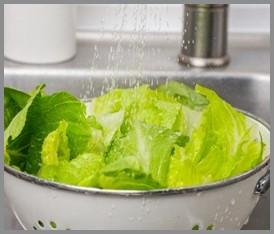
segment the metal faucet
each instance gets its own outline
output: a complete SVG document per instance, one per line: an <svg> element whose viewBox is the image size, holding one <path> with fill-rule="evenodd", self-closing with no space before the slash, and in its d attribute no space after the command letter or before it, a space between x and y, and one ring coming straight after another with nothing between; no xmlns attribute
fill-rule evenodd
<svg viewBox="0 0 275 234"><path fill-rule="evenodd" d="M181 52L179 56L179 61L184 64L188 64L197 67L212 67L223 66L229 62L229 57L227 54L227 26L228 4L184 4L184 19L183 38Z"/></svg>

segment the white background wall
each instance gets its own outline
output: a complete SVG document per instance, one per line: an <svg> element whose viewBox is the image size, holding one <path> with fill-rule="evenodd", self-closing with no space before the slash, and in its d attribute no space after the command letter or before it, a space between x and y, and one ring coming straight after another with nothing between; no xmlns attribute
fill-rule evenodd
<svg viewBox="0 0 275 234"><path fill-rule="evenodd" d="M80 30L104 30L113 31L117 30L128 31L140 31L142 27L144 31L182 32L182 21L183 5L171 4L128 4L124 5L116 4L111 5L97 4L82 4L77 7L78 18L77 16L77 25ZM263 33L261 32L269 33L270 27L270 9L268 4L231 4L229 11L229 32L256 32Z"/></svg>

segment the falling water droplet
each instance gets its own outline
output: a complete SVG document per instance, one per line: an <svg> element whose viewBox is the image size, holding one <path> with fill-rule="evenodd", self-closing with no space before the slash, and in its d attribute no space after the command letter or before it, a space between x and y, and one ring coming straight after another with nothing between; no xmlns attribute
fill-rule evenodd
<svg viewBox="0 0 275 234"><path fill-rule="evenodd" d="M246 225L249 221L249 217L246 217L248 218L244 221L244 225Z"/></svg>
<svg viewBox="0 0 275 234"><path fill-rule="evenodd" d="M224 213L228 213L229 209L229 207L226 207Z"/></svg>
<svg viewBox="0 0 275 234"><path fill-rule="evenodd" d="M201 192L197 192L196 196L199 196L197 197L201 196L202 193Z"/></svg>

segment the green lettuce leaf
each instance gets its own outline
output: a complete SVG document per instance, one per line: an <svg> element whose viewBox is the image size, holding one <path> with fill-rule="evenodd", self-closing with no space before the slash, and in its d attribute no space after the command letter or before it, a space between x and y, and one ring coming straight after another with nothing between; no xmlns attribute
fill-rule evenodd
<svg viewBox="0 0 275 234"><path fill-rule="evenodd" d="M126 170L122 171L119 171L110 175L106 174L100 174L99 179L99 186L100 188L109 189L116 189L135 190L149 190L161 188L162 186L160 185L149 176L148 176L143 173L138 172L133 170Z"/></svg>
<svg viewBox="0 0 275 234"><path fill-rule="evenodd" d="M91 152L102 156L106 148L104 144L104 137L103 128L98 122L96 119L96 117L92 115L91 115L87 117L87 119L90 129L91 133L91 137L88 143L88 144L86 152Z"/></svg>
<svg viewBox="0 0 275 234"><path fill-rule="evenodd" d="M167 172L169 168L170 157L173 147L180 135L168 129L162 128L156 126L150 125L136 121L127 135L115 139L112 143L109 151L106 156L107 170L105 167L105 171L115 171L114 168L118 171L129 170L134 170L143 173L151 178L161 185L165 185L167 178Z"/></svg>
<svg viewBox="0 0 275 234"><path fill-rule="evenodd" d="M204 87L197 85L196 87L196 91L208 97L209 103L202 113L198 127L194 129L191 137L185 148L183 149L182 158L186 160L190 160L196 168L199 173L206 175L207 181L214 181L223 179L246 170L259 163L262 158L262 143L253 137L250 133L248 124L244 115L236 110L229 104L223 100L213 91Z"/></svg>
<svg viewBox="0 0 275 234"><path fill-rule="evenodd" d="M265 146L265 144L263 141L261 134L260 135L260 143L258 139L251 139L251 129L248 129L247 133L244 135L242 140L238 147L237 151L235 155L236 161L236 163L232 172L231 171L231 176L237 175L242 173L243 172L255 167L263 160L263 154Z"/></svg>
<svg viewBox="0 0 275 234"><path fill-rule="evenodd" d="M155 125L168 128L174 128L174 130L179 130L185 128L176 124L175 123L179 115L183 115L183 112L179 113L181 110L181 105L172 97L160 92L151 89L146 85L130 89L117 89L113 90L102 96L98 97L93 100L92 110L94 115L96 116L98 120L105 114L116 113L124 112L124 118L125 120L122 128L126 131L132 123L134 121L138 120L144 122L148 124ZM184 124L184 118L182 118L180 123Z"/></svg>
<svg viewBox="0 0 275 234"><path fill-rule="evenodd" d="M98 179L99 175L98 174L102 167L103 163L102 157L94 154L88 153L79 155L70 161L63 160L54 165L43 165L38 172L38 176L42 178L63 183L68 184L85 186L89 186L98 187Z"/></svg>
<svg viewBox="0 0 275 234"><path fill-rule="evenodd" d="M165 84L158 87L158 91L159 90L168 94L169 95L176 97L179 102L190 107L191 108L197 110L201 110L208 105L208 101L206 97L200 93L196 92L190 87L183 83L181 83L174 81L170 81Z"/></svg>
<svg viewBox="0 0 275 234"><path fill-rule="evenodd" d="M25 127L27 120L27 116L29 112L30 107L32 106L34 101L40 98L41 92L45 85L40 85L32 92L32 96L28 100L24 106L24 100L16 102L19 103L17 107L23 107L13 118L4 132L4 163L16 166L22 170L24 168L24 164L27 156L27 150L29 146L29 142L30 134L28 131L22 132ZM13 97L15 96L15 91L12 91ZM20 94L21 97L25 95Z"/></svg>
<svg viewBox="0 0 275 234"><path fill-rule="evenodd" d="M30 97L31 96L26 93L22 92L18 90L7 87L5 87L4 90L4 129L6 129L12 120L18 112L24 108L27 103L27 102Z"/></svg>
<svg viewBox="0 0 275 234"><path fill-rule="evenodd" d="M171 159L168 176L168 181L167 186L170 188L183 187L188 186L192 186L200 184L207 182L207 178L204 173L201 173L197 168L195 163L189 159L184 158L184 150L182 147L176 146L175 145L175 149Z"/></svg>
<svg viewBox="0 0 275 234"><path fill-rule="evenodd" d="M265 144L254 125L241 113L236 110L213 91L197 84L195 90L182 83L172 81L153 90L147 85L126 89L115 89L93 100L88 106L87 112L86 105L70 94L65 92L59 92L49 95L43 92L44 85L39 86L29 95L19 91L5 88L5 116L4 159L6 164L48 180L74 185L114 189L147 190L161 188L191 186L208 183L237 175L254 167L262 161Z"/></svg>
<svg viewBox="0 0 275 234"><path fill-rule="evenodd" d="M131 104L134 93L132 89L114 89L103 95L96 98L92 100L92 108L91 112L97 117L104 114L109 113L119 112L120 110L125 109Z"/></svg>
<svg viewBox="0 0 275 234"><path fill-rule="evenodd" d="M102 126L103 130L103 134L104 142L105 146L108 146L116 132L118 131L123 123L124 119L124 111L122 110L114 113L110 113L102 115L97 118L97 122Z"/></svg>
<svg viewBox="0 0 275 234"><path fill-rule="evenodd" d="M42 164L47 165L58 165L59 161L68 161L70 158L70 150L68 144L68 138L66 134L67 134L68 123L65 121L60 121L58 128L50 133L48 135L44 140L42 145L42 149L41 156Z"/></svg>
<svg viewBox="0 0 275 234"><path fill-rule="evenodd" d="M70 147L70 157L73 158L80 154L86 152L91 136L91 131L86 115L86 109L85 104L81 102L75 97L65 92L60 92L47 96L43 96L36 103L33 108L29 118L30 122L29 127L31 128L32 134L28 151L28 156L26 162L26 166L25 170L30 173L35 173L38 171L41 160L41 150L44 138L51 132L56 129L62 120L68 122L67 134L68 140L68 144Z"/></svg>
<svg viewBox="0 0 275 234"><path fill-rule="evenodd" d="M8 127L5 131L5 143L9 157L17 158L12 163L31 174L36 174L40 167L41 161L41 152L43 142L50 132L54 131L59 125L60 121L64 121L68 122L67 135L70 148L70 157L73 158L85 152L91 137L91 130L86 115L86 110L85 105L76 98L65 92L60 92L49 95L42 94L41 92L44 86L39 86L28 101L26 105L14 118Z"/></svg>

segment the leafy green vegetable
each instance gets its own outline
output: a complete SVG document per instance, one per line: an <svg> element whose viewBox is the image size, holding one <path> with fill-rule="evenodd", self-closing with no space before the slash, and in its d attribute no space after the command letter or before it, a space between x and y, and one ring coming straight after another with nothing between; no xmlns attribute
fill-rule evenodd
<svg viewBox="0 0 275 234"><path fill-rule="evenodd" d="M14 117L20 110L24 108L27 103L27 102L30 97L29 95L23 92L11 88L5 87L4 90L4 128L6 129Z"/></svg>
<svg viewBox="0 0 275 234"><path fill-rule="evenodd" d="M97 120L102 127L103 128L103 132L104 144L107 146L111 141L115 133L118 131L122 124L124 119L124 111L122 110L114 113L113 113L101 115Z"/></svg>
<svg viewBox="0 0 275 234"><path fill-rule="evenodd" d="M144 85L139 87L130 89L116 89L108 93L93 100L93 112L97 118L107 113L113 113L123 111L125 120L123 127L127 129L133 121L138 120L144 122L148 124L155 125L168 128L172 128L175 123L179 113L181 110L181 105L174 98L167 95L162 92L158 92L151 89L148 86ZM173 130L178 130L179 126L175 126ZM181 114L183 115L183 111Z"/></svg>
<svg viewBox="0 0 275 234"><path fill-rule="evenodd" d="M43 165L38 172L38 176L45 179L57 181L64 183L76 185L87 186L97 186L98 182L98 171L102 168L103 164L102 157L89 153L85 153L87 154L82 154L78 156L70 161L65 160L61 161L54 165Z"/></svg>
<svg viewBox="0 0 275 234"><path fill-rule="evenodd" d="M254 167L258 165L262 160L263 153L265 145L263 141L261 134L260 136L261 140L260 144L256 139L251 139L251 129L248 130L248 131L243 137L238 147L235 158L239 159L236 161L233 171L231 172L231 176L236 175L237 175ZM249 156L247 155L249 152Z"/></svg>
<svg viewBox="0 0 275 234"><path fill-rule="evenodd" d="M169 168L170 157L173 146L176 142L180 135L168 129L146 124L136 121L126 136L116 138L112 144L106 158L107 165L104 171L114 171L133 170L140 171L146 175L151 176L155 181L164 186L166 185L167 176L167 172Z"/></svg>
<svg viewBox="0 0 275 234"><path fill-rule="evenodd" d="M4 159L5 163L18 166L20 169L24 169L24 162L27 155L26 151L29 145L29 139L30 135L27 131L21 134L25 126L27 119L27 115L31 106L35 100L39 98L41 90L44 88L44 85L39 85L33 92L32 96L28 100L26 104L13 118L10 122L4 133ZM13 141L10 144L9 141ZM20 105L24 106L22 103Z"/></svg>
<svg viewBox="0 0 275 234"><path fill-rule="evenodd" d="M95 187L106 189L146 190L173 187L193 186L209 183L242 173L258 165L262 161L265 143L255 127L248 122L246 117L217 95L214 91L198 85L194 89L182 83L172 81L155 89L151 89L148 85L127 89L114 89L90 102L87 110L85 104L68 93L64 92L59 92L49 95L43 91L44 85L39 86L29 94L9 88L5 88L5 117L4 158L5 162L14 168L33 174L45 179L73 185Z"/></svg>
<svg viewBox="0 0 275 234"><path fill-rule="evenodd" d="M43 96L33 107L30 118L31 121L30 126L32 130L32 135L28 152L28 156L26 164L26 171L30 173L35 173L38 171L41 160L41 149L43 140L48 134L50 132L57 128L60 121L64 120L68 122L67 137L68 135L68 143L70 147L70 157L73 158L86 151L87 145L91 137L91 133L87 119L85 105L76 98L65 92L61 92L47 96Z"/></svg>
<svg viewBox="0 0 275 234"><path fill-rule="evenodd" d="M44 85L41 85L37 87L33 93L33 94L28 100L26 104L22 109L22 110L17 113L14 117L5 131L4 138L5 146L10 137L12 140L14 139L20 134L23 129L25 125L27 116L29 109L33 102L37 97L39 97L41 91L44 87Z"/></svg>
<svg viewBox="0 0 275 234"><path fill-rule="evenodd" d="M185 148L181 151L182 158L190 160L200 175L201 174L208 176L204 179L208 182L214 181L226 178L230 176L253 167L262 160L263 145L259 141L255 140L251 134L244 115L237 111L222 99L213 91L198 85L196 87L196 91L208 97L209 103L203 112L198 127L193 132L189 142L187 143ZM175 181L177 179L171 179L171 181ZM191 174L195 175L198 173L193 173ZM184 168L184 162L182 168Z"/></svg>
<svg viewBox="0 0 275 234"><path fill-rule="evenodd" d="M68 161L70 158L70 150L68 144L68 138L66 134L67 133L68 123L65 121L61 121L58 128L50 133L48 135L44 140L42 147L41 157L43 165L58 165L59 161L63 160Z"/></svg>
<svg viewBox="0 0 275 234"><path fill-rule="evenodd" d="M191 87L187 86L186 84L173 81L169 81L169 82L165 84L160 86L158 89L167 93L170 95L175 96L179 102L188 106L193 109L200 110L204 108L204 107L208 105L208 101L206 97L203 95L194 91Z"/></svg>
<svg viewBox="0 0 275 234"><path fill-rule="evenodd" d="M29 100L25 107L16 115L8 127L5 132L5 146L9 138L11 138L7 148L8 155L12 155L15 157L20 158L20 168L27 171L29 173L36 174L39 169L41 161L41 153L43 141L48 134L56 129L61 121L63 120L68 122L67 137L68 135L68 144L70 148L71 156L73 158L79 154L84 153L91 137L91 132L88 121L86 117L86 112L85 105L76 98L65 92L61 92L50 95L41 95L41 91L44 86L40 86ZM17 166L17 161L13 163ZM23 155L22 153L22 149L24 149Z"/></svg>
<svg viewBox="0 0 275 234"><path fill-rule="evenodd" d="M176 146L175 149L174 154L172 155L169 169L168 180L168 187L172 187L173 188L177 187L190 186L195 185L202 184L207 181L206 175L202 173L197 169L196 164L189 159L184 158L184 149L180 147Z"/></svg>
<svg viewBox="0 0 275 234"><path fill-rule="evenodd" d="M148 176L142 173L137 173L139 172L128 170L130 171L120 171L111 175L101 174L100 173L99 182L99 187L102 188L115 189L136 190L150 190L154 189L161 188L161 187L158 183Z"/></svg>

